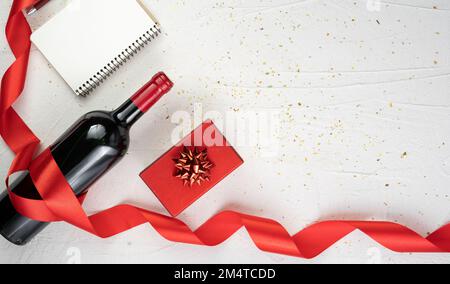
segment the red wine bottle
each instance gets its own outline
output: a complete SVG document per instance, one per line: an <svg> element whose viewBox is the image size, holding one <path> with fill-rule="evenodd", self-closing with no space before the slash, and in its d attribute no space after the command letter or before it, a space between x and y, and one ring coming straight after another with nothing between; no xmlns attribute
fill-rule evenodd
<svg viewBox="0 0 450 284"><path fill-rule="evenodd" d="M81 195L99 178L118 162L127 152L130 140L129 131L133 124L146 112L164 95L169 92L174 85L164 73L158 73L130 99L117 109L111 112L101 111L94 111L83 116L50 147L53 157L76 195ZM6 191L0 197L0 234L9 241L17 245L24 245L44 229L48 224L32 220L16 212ZM12 183L11 188L15 194L29 199L40 200L41 198L32 181L30 175L26 173Z"/></svg>

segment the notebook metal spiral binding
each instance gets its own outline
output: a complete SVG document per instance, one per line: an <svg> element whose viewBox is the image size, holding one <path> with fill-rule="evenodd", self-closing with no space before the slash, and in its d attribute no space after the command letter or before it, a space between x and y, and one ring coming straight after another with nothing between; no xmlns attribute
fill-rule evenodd
<svg viewBox="0 0 450 284"><path fill-rule="evenodd" d="M81 86L76 90L76 94L84 97L90 94L94 90L98 87L106 80L125 63L128 61L142 49L157 37L160 35L161 31L160 26L156 24L146 32L135 41L136 42L131 43L129 47L125 49L108 63L94 75L89 79Z"/></svg>

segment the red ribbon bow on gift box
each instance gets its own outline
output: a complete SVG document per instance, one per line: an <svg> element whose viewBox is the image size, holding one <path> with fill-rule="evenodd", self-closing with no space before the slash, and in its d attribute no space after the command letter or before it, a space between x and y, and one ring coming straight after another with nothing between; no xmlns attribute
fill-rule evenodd
<svg viewBox="0 0 450 284"><path fill-rule="evenodd" d="M165 238L171 241L198 245L215 246L225 241L244 226L257 247L264 251L306 258L313 258L353 231L360 230L385 247L398 252L450 252L450 225L444 226L426 238L405 227L398 224L386 222L333 221L318 223L292 236L277 222L264 218L228 211L216 215L194 232L180 220L128 205L121 205L88 217L52 157L50 151L45 151L34 160L32 159L38 148L40 141L27 126L12 107L23 91L25 82L31 43L29 39L31 34L31 30L22 12L26 8L34 4L38 0L14 0L6 29L7 38L16 60L3 76L1 87L0 110L0 134L16 156L9 171L8 176L28 169L43 200L30 200L10 192L11 200L18 211L25 216L40 221L64 221L103 238L118 234L145 223L149 223Z"/></svg>

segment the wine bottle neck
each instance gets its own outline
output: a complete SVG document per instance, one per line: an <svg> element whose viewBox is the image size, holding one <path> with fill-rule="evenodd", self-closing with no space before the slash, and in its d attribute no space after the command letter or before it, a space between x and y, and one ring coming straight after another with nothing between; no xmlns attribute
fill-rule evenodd
<svg viewBox="0 0 450 284"><path fill-rule="evenodd" d="M127 100L126 102L113 112L113 115L116 120L117 121L122 125L128 128L129 128L135 124L144 114L133 102L132 100Z"/></svg>
<svg viewBox="0 0 450 284"><path fill-rule="evenodd" d="M145 85L128 100L116 110L113 113L114 118L120 123L126 127L130 127L137 121L167 93L168 93L173 86L173 84L170 80L164 73L161 72L156 75Z"/></svg>

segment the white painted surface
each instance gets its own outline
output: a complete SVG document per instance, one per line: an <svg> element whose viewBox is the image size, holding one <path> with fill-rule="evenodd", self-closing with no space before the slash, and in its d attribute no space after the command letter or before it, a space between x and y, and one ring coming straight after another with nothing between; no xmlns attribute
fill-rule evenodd
<svg viewBox="0 0 450 284"><path fill-rule="evenodd" d="M90 98L82 99L76 97L35 48L32 53L26 91L16 108L47 146L83 113L96 109L112 109L124 100L156 71L165 70L176 82L176 89L133 130L133 143L126 159L93 187L85 204L90 213L126 201L164 213L157 200L138 177L138 173L167 150L174 124L165 118L178 110L192 111L195 103L202 103L205 111L214 110L243 112L256 109L280 111L282 116L279 154L272 158L262 157L254 147L236 147L246 161L245 165L184 213L181 218L194 228L222 209L234 209L279 220L293 233L318 220L333 219L350 219L399 221L425 235L449 221L450 142L450 3L445 0L384 0L378 8L375 1L323 0L168 1L146 0L164 27L165 36L121 71ZM0 239L0 263L7 263L128 262L159 263L238 263L305 263L352 262L363 263L450 262L450 256L443 254L398 254L385 250L360 233L354 233L313 261L308 261L260 252L253 245L244 230L216 249L168 243L146 225L108 240L100 240L65 224L53 224L25 248L17 248ZM51 4L31 19L33 27L38 27L68 1L59 0ZM4 72L13 60L3 35L0 39L0 73ZM4 177L12 157L5 145L0 144L0 176ZM0 1L0 26L4 28L11 1Z"/></svg>

